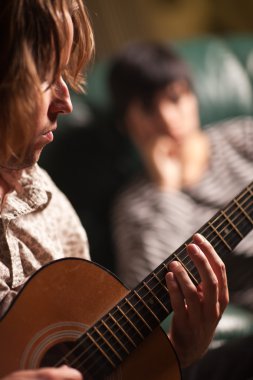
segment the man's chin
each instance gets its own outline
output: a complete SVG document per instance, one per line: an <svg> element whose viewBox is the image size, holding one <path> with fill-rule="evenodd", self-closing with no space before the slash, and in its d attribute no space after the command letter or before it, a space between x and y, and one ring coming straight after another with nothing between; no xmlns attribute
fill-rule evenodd
<svg viewBox="0 0 253 380"><path fill-rule="evenodd" d="M17 171L32 167L33 166L37 163L40 157L42 149L39 151L38 151L31 153L28 155L22 160L21 161L15 158L9 160L9 162L4 165L0 166L3 168L9 170L13 170Z"/></svg>

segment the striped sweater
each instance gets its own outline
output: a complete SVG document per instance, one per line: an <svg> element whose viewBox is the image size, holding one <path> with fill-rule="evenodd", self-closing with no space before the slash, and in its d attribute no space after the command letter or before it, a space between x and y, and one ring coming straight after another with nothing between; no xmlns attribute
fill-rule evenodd
<svg viewBox="0 0 253 380"><path fill-rule="evenodd" d="M211 152L210 165L199 183L189 189L167 192L161 191L143 175L136 178L120 193L115 202L112 215L113 237L115 246L117 265L117 273L126 285L133 287L152 271L184 242L188 238L213 216L215 212L221 208L249 183L253 180L253 119L249 118L237 118L210 126L205 130L210 140ZM245 262L247 273L246 288L253 288L253 233L250 233L238 246L234 254L227 258L227 269L233 273L228 273L230 284L236 275L233 268L238 266L238 260ZM241 275L235 280L234 289L241 288L243 279ZM251 270L248 274L249 264L252 260Z"/></svg>

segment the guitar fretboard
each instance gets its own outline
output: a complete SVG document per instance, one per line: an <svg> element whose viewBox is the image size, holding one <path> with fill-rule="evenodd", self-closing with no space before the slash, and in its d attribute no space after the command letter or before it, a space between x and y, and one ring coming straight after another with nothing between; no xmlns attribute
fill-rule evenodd
<svg viewBox="0 0 253 380"><path fill-rule="evenodd" d="M201 281L199 274L188 254L186 247L193 239L189 239L152 272L108 313L94 325L77 341L76 346L59 364L67 363L81 369L86 373L92 374L93 378L98 379L118 367L137 346L171 313L172 309L165 281L165 277L169 263L174 260L180 261L187 271L196 285ZM237 245L253 228L253 182L222 210L216 213L199 231L213 246L218 254L222 256L232 251Z"/></svg>

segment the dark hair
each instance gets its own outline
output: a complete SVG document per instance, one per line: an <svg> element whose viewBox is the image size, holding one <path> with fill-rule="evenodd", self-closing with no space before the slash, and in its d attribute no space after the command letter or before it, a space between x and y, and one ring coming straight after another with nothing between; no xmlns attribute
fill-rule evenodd
<svg viewBox="0 0 253 380"><path fill-rule="evenodd" d="M147 109L151 105L154 97L158 91L163 89L168 85L178 81L184 81L190 90L192 90L192 86L189 71L187 65L171 46L167 43L147 42L136 42L129 45L115 56L110 69L109 78L109 82L112 98L117 116L121 120L123 120L129 105L134 99L139 99Z"/></svg>

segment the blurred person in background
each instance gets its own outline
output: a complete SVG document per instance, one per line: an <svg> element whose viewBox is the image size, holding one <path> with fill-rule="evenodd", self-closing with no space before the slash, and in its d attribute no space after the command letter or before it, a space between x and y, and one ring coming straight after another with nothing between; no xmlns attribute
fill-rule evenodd
<svg viewBox="0 0 253 380"><path fill-rule="evenodd" d="M197 100L188 68L183 60L171 46L154 42L137 42L129 45L115 56L112 63L109 79L118 125L122 133L127 135L133 143L141 159L143 170L122 189L115 201L112 214L112 225L118 275L130 288L134 287L182 244L220 209L253 180L253 121L251 117L240 117L207 126L201 126ZM198 362L184 371L182 376L186 380L220 380L224 379L243 380L252 380L253 336L236 339L216 349L211 350ZM227 268L230 298L233 302L253 310L253 235L251 232L238 246L236 250L223 259Z"/></svg>
<svg viewBox="0 0 253 380"><path fill-rule="evenodd" d="M197 99L189 70L185 62L170 45L156 42L143 41L133 43L124 48L114 57L109 76L109 81L117 119L117 123L121 131L127 135L133 143L143 164L143 170L124 187L117 197L114 204L112 220L117 272L120 278L131 288L135 286L181 245L186 240L251 181L253 176L253 120L249 117L236 118L218 123L211 126L201 126ZM231 301L253 309L253 233L250 233L239 245L235 252L224 258L227 269Z"/></svg>

